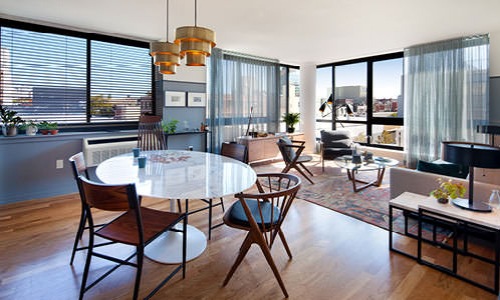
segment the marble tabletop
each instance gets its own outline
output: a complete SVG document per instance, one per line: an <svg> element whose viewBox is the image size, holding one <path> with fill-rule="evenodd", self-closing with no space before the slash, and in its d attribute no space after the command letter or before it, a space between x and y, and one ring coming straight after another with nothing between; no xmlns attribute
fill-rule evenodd
<svg viewBox="0 0 500 300"><path fill-rule="evenodd" d="M228 157L210 153L193 151L173 150L163 150L159 151L144 151L140 154L147 157L145 168L138 168L137 158L133 157L131 153L113 157L101 163L96 170L96 174L99 179L108 184L135 183L139 195L175 199L202 199L222 197L235 194L249 188L255 183L256 175L253 169L248 165Z"/></svg>

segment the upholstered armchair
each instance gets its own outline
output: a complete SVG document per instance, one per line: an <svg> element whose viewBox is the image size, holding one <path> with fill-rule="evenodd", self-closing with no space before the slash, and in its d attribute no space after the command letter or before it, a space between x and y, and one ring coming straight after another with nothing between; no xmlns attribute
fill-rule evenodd
<svg viewBox="0 0 500 300"><path fill-rule="evenodd" d="M324 160L332 160L336 158L344 155L348 155L352 154L351 145L353 142L350 137L349 131L343 130L321 130L320 152L321 156L322 168L324 172Z"/></svg>

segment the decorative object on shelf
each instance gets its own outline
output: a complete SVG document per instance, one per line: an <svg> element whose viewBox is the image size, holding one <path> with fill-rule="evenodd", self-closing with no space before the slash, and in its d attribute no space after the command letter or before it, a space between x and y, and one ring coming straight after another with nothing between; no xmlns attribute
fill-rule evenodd
<svg viewBox="0 0 500 300"><path fill-rule="evenodd" d="M172 120L164 124L163 123L163 128L164 132L168 134L172 134L176 132L177 126L177 125L179 122L179 120L173 119Z"/></svg>
<svg viewBox="0 0 500 300"><path fill-rule="evenodd" d="M194 17L195 22L195 26L184 26L176 29L176 38L174 42L180 46L180 53L181 57L186 56L186 66L205 66L205 58L211 55L211 49L216 46L215 39L215 32L207 28L197 26L197 0L195 0L195 13Z"/></svg>
<svg viewBox="0 0 500 300"><path fill-rule="evenodd" d="M39 125L39 129L43 136L44 135L48 135L49 133L52 135L56 135L58 132L58 123L56 122L41 121Z"/></svg>
<svg viewBox="0 0 500 300"><path fill-rule="evenodd" d="M18 112L7 108L4 108L1 104L0 107L0 117L2 124L2 131L4 136L16 136L18 131L18 126L23 124L25 122L24 121L21 117L17 116Z"/></svg>
<svg viewBox="0 0 500 300"><path fill-rule="evenodd" d="M300 113L286 113L281 117L283 118L282 121L286 123L287 131L289 133L293 133L295 130L295 124L299 123L300 119Z"/></svg>
<svg viewBox="0 0 500 300"><path fill-rule="evenodd" d="M186 105L186 93L184 92L174 92L168 91L166 92L165 93L165 106L180 107L185 107Z"/></svg>
<svg viewBox="0 0 500 300"><path fill-rule="evenodd" d="M498 210L499 208L500 210L500 197L499 190L492 190L492 192L489 199L489 202L488 202L490 206L491 207Z"/></svg>
<svg viewBox="0 0 500 300"><path fill-rule="evenodd" d="M206 103L206 97L205 93L188 93L188 106L193 107L205 107Z"/></svg>
<svg viewBox="0 0 500 300"><path fill-rule="evenodd" d="M150 54L153 58L155 65L159 67L159 72L163 74L176 74L176 67L180 65L180 48L178 44L172 43L169 42L169 28L168 24L169 12L169 0L166 0L166 42L150 42Z"/></svg>
<svg viewBox="0 0 500 300"><path fill-rule="evenodd" d="M443 160L454 163L469 166L469 199L454 199L453 204L462 208L475 211L490 212L491 208L486 202L486 200L474 202L473 200L474 194L474 168L500 168L500 148L484 144L466 142L452 141L443 142Z"/></svg>
<svg viewBox="0 0 500 300"><path fill-rule="evenodd" d="M454 199L465 196L466 188L462 183L456 183L451 180L445 181L441 178L438 178L439 187L431 192L430 195L436 198L438 202L443 204L448 203L449 198Z"/></svg>

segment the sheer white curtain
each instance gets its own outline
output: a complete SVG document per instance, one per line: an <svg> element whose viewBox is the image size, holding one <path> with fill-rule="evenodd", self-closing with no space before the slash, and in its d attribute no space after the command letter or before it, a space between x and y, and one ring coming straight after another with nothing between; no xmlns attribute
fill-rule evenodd
<svg viewBox="0 0 500 300"><path fill-rule="evenodd" d="M405 138L406 162L408 166L414 167L418 160L432 161L440 157L442 141L451 140L477 142L486 142L486 135L476 133L476 126L488 123L489 101L489 35L479 35L408 47L404 52L405 59L404 98Z"/></svg>
<svg viewBox="0 0 500 300"><path fill-rule="evenodd" d="M233 141L246 133L251 110L253 107L252 119L250 130L269 132L277 132L279 123L279 104L280 84L279 61L251 56L245 54L230 52L215 48L212 52L210 63L208 119L209 124L212 134L210 146L212 152L218 152L222 142Z"/></svg>

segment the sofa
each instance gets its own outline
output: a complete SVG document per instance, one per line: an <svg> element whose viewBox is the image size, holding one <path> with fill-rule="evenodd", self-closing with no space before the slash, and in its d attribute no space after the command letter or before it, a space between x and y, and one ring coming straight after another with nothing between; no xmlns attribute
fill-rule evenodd
<svg viewBox="0 0 500 300"><path fill-rule="evenodd" d="M324 160L333 160L338 157L345 155L351 155L352 153L351 145L353 143L350 136L350 132L346 130L321 130L320 133L321 138L320 143L320 150L322 166L324 172Z"/></svg>
<svg viewBox="0 0 500 300"><path fill-rule="evenodd" d="M433 173L399 167L393 167L389 169L390 175L390 197L392 200L404 192L410 192L423 195L429 195L431 191L438 187L437 179L441 177L444 181L450 179L456 182L464 183L467 188L467 193L468 193L469 182L468 178L460 178ZM476 179L474 183L474 201L488 201L493 189L500 189L500 186L477 181L478 174L476 174ZM467 194L463 197L467 199L468 195Z"/></svg>

